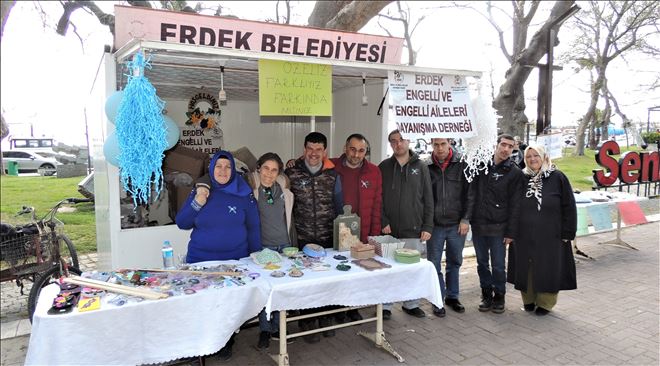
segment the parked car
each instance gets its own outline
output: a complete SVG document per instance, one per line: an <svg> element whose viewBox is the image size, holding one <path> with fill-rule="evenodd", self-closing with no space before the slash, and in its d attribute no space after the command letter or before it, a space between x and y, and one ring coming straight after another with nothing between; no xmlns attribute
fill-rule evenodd
<svg viewBox="0 0 660 366"><path fill-rule="evenodd" d="M7 163L12 161L18 163L18 169L19 173L39 172L45 175L50 176L56 173L56 167L62 164L55 159L56 158L42 156L39 152L22 150L11 150L7 151L2 151L2 155L5 172L7 172Z"/></svg>

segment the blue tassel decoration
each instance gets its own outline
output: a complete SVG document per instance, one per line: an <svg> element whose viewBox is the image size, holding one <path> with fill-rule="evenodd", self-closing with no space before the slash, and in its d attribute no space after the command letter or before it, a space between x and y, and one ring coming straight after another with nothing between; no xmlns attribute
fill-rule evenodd
<svg viewBox="0 0 660 366"><path fill-rule="evenodd" d="M163 184L162 167L163 153L167 146L166 131L163 127L163 110L166 103L156 95L156 90L144 75L144 68L152 68L142 52L138 52L128 64L128 69L134 73L128 76L128 81L123 93L123 97L115 121L117 138L119 143L119 163L121 183L124 189L132 196L135 207L149 202L152 184L155 184L156 198L160 193Z"/></svg>

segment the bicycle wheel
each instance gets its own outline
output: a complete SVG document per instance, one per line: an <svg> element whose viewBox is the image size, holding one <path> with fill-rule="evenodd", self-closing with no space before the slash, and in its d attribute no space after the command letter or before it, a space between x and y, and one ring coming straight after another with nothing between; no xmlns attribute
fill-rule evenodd
<svg viewBox="0 0 660 366"><path fill-rule="evenodd" d="M59 234L58 237L58 242L60 246L60 254L61 258L67 262L69 266L72 266L78 269L80 268L79 263L77 252L73 243L65 234ZM61 245L64 243L66 245Z"/></svg>
<svg viewBox="0 0 660 366"><path fill-rule="evenodd" d="M28 299L28 313L30 322L32 322L33 315L36 308L37 303L41 290L52 283L57 283L62 274L59 263L58 265L54 265L37 277L30 291ZM77 275L81 275L82 273L77 267L69 267L68 271Z"/></svg>

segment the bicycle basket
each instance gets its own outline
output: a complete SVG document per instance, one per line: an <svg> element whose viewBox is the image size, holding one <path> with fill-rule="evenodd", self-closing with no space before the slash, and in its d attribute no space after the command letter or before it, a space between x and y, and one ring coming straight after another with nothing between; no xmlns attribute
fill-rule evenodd
<svg viewBox="0 0 660 366"><path fill-rule="evenodd" d="M43 270L52 265L51 255L52 251L51 238L51 234L32 234L19 233L12 235L3 235L0 244L0 256L3 272L7 270L15 276L30 273L35 273Z"/></svg>

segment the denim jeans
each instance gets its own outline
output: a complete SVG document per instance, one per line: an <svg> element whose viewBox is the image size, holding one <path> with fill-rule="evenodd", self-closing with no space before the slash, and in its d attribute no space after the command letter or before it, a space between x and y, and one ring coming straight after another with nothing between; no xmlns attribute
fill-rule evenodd
<svg viewBox="0 0 660 366"><path fill-rule="evenodd" d="M501 294L506 294L506 288L505 255L506 247L503 242L504 238L501 236L473 236L473 242L478 265L477 270L479 277L481 289L488 289L493 288L496 293ZM490 269L492 263L492 274Z"/></svg>
<svg viewBox="0 0 660 366"><path fill-rule="evenodd" d="M279 331L279 311L272 312L270 317L270 321L267 320L265 309L263 309L259 314L259 327L261 331L269 332L273 333ZM277 246L266 246L264 247L281 253L283 248L290 246L290 244L282 244Z"/></svg>
<svg viewBox="0 0 660 366"><path fill-rule="evenodd" d="M463 259L463 250L466 236L461 236L458 232L459 224L448 226L438 226L434 227L431 238L427 243L427 259L433 263L437 272L441 289L441 293L444 298L455 299L459 299L459 272ZM441 262L446 241L446 258L445 269L446 275L444 278L441 268Z"/></svg>

